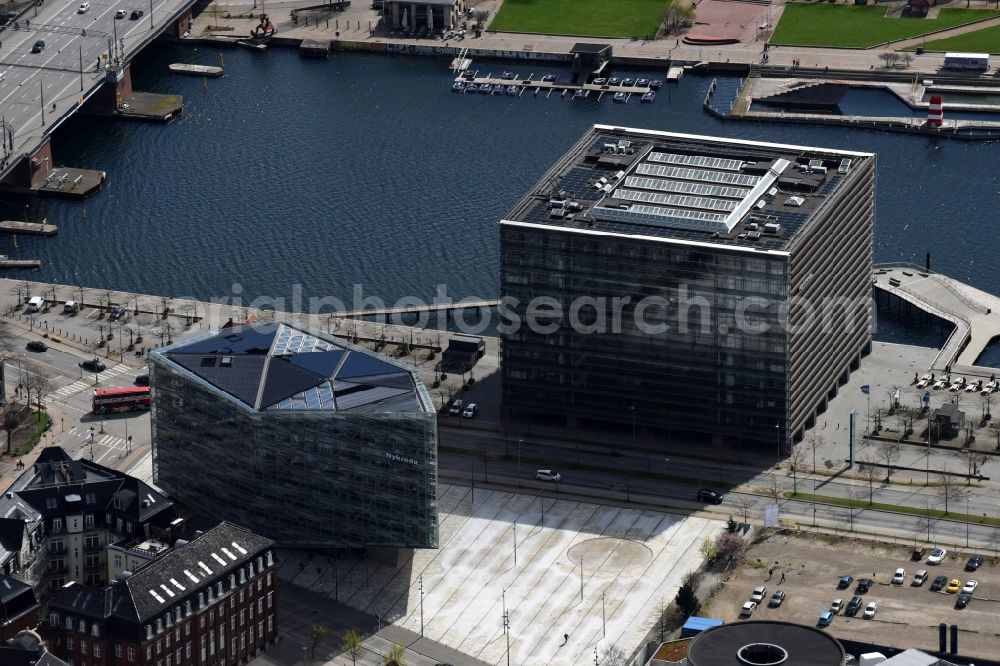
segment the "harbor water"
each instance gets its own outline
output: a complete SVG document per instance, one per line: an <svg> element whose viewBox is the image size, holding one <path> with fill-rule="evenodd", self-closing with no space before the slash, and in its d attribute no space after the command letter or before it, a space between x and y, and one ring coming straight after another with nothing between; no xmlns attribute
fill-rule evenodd
<svg viewBox="0 0 1000 666"><path fill-rule="evenodd" d="M498 290L497 220L593 122L790 143L878 152L876 260L923 263L925 252L932 252L934 268L988 291L1000 292L994 215L998 193L1000 145L810 126L722 122L702 111L701 102L711 79L691 76L662 89L653 104L570 101L570 97L453 95L447 59L334 53L328 60L301 60L293 49L272 48L265 52L224 51L225 77L206 80L168 74L169 62L220 64L216 48L155 47L132 68L135 89L183 94L186 108L180 117L166 125L76 118L58 131L53 141L55 163L106 170L106 189L86 201L3 198L0 211L7 219L47 220L60 226L56 238L3 237L1 254L43 260L41 271L10 272L11 277L204 299L230 297L236 292L245 303L259 296L285 299L282 306L293 307L296 288L303 304L311 297L334 297L351 306L357 287L390 303L404 296L430 298L441 283L452 297L494 298ZM480 70L568 74L552 65L474 62ZM663 79L666 72L614 72Z"/></svg>

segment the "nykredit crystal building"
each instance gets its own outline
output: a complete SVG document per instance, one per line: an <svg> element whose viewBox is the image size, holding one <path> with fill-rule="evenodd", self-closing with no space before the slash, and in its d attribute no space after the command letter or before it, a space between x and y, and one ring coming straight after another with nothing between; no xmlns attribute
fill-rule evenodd
<svg viewBox="0 0 1000 666"><path fill-rule="evenodd" d="M433 402L416 371L338 339L279 322L231 327L158 350L150 354L153 478L159 488L193 509L241 525L284 544L340 548L383 547L437 547L437 429Z"/></svg>
<svg viewBox="0 0 1000 666"><path fill-rule="evenodd" d="M597 125L563 156L500 222L500 289L506 321L502 334L503 413L509 420L629 433L630 427L667 445L676 433L676 442L749 440L785 450L817 416L870 345L875 163L873 154L676 134ZM528 325L533 305L539 326Z"/></svg>

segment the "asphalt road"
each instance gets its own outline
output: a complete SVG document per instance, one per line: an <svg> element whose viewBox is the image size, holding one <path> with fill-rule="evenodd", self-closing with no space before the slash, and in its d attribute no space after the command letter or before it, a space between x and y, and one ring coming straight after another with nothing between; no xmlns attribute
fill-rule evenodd
<svg viewBox="0 0 1000 666"><path fill-rule="evenodd" d="M69 115L84 94L88 96L105 75L98 67L98 60L110 51L125 55L125 61L152 35L151 26L161 29L166 22L188 0L152 0L135 4L111 0L93 0L85 13L79 13L80 2L73 0L69 2L49 2L30 12L20 22L17 30L10 24L0 35L0 115L13 129L13 150L6 144L3 154L19 155L33 150L45 135ZM143 9L144 17L136 20L114 18L117 9ZM46 44L40 53L32 53L32 47L40 39Z"/></svg>

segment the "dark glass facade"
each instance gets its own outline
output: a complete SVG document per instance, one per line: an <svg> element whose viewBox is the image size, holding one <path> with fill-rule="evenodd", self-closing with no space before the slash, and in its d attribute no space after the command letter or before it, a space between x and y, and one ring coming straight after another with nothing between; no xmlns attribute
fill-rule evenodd
<svg viewBox="0 0 1000 666"><path fill-rule="evenodd" d="M377 407L360 412L319 409L286 410L278 409L254 410L174 362L161 350L151 356L153 480L167 493L192 508L241 525L284 544L340 548L437 546L437 426L429 395L414 372L417 402L426 409L380 412Z"/></svg>
<svg viewBox="0 0 1000 666"><path fill-rule="evenodd" d="M870 285L874 212L874 157L858 156L848 176L825 177L828 191L807 204L808 211L796 216L780 211L795 226L765 247L731 236L714 243L713 233L679 232L588 217L587 186L606 172L595 166L591 177L577 158L611 141L595 128L537 184L500 224L500 287L506 324L501 332L504 416L515 422L614 429L626 433L631 425L653 433L677 433L680 441L758 441L787 447L807 428L870 343ZM559 175L572 179L581 205L574 217L545 215L546 196L570 199ZM839 302L846 313L826 322L811 306ZM770 194L767 201L778 208L781 195ZM667 138L653 150L672 150ZM608 178L630 182L624 171ZM535 325L528 324L532 308L536 309ZM614 127L617 140L629 132ZM690 153L693 142L687 138L683 148ZM748 150L741 146L740 158L746 162ZM543 316L555 308L561 316Z"/></svg>

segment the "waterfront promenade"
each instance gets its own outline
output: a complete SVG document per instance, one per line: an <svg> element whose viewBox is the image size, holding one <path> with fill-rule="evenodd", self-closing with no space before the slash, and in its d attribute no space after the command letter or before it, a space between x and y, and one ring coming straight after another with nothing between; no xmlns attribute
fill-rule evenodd
<svg viewBox="0 0 1000 666"><path fill-rule="evenodd" d="M615 58L654 65L663 62L664 75L669 60L749 65L762 63L764 40L720 46L700 46L684 44L677 36L653 41L614 38L582 38L568 36L485 32L477 39L470 30L464 40L440 40L418 39L402 35L370 35L369 28L377 24L379 14L364 2L329 16L329 23L324 19L305 25L304 18L295 23L290 16L293 9L314 5L310 0L297 0L268 5L268 13L277 30L273 43L297 46L302 39L337 41L343 50L404 52L408 49L456 49L466 48L499 52L500 56L533 58L541 54L558 54L569 58L570 49L581 40L612 44ZM879 55L896 47L891 44L884 48L855 49L773 46L767 52L769 66L788 69L790 73L810 68L827 69L881 70L885 65ZM188 39L196 41L209 36L230 41L246 38L259 21L251 4L227 4L227 13L217 16L211 9L196 17ZM943 65L944 53L926 53L915 57L907 72L937 72ZM776 24L780 15L776 7L770 20ZM497 8L500 3L482 3L483 7ZM224 18L229 13L235 18Z"/></svg>

